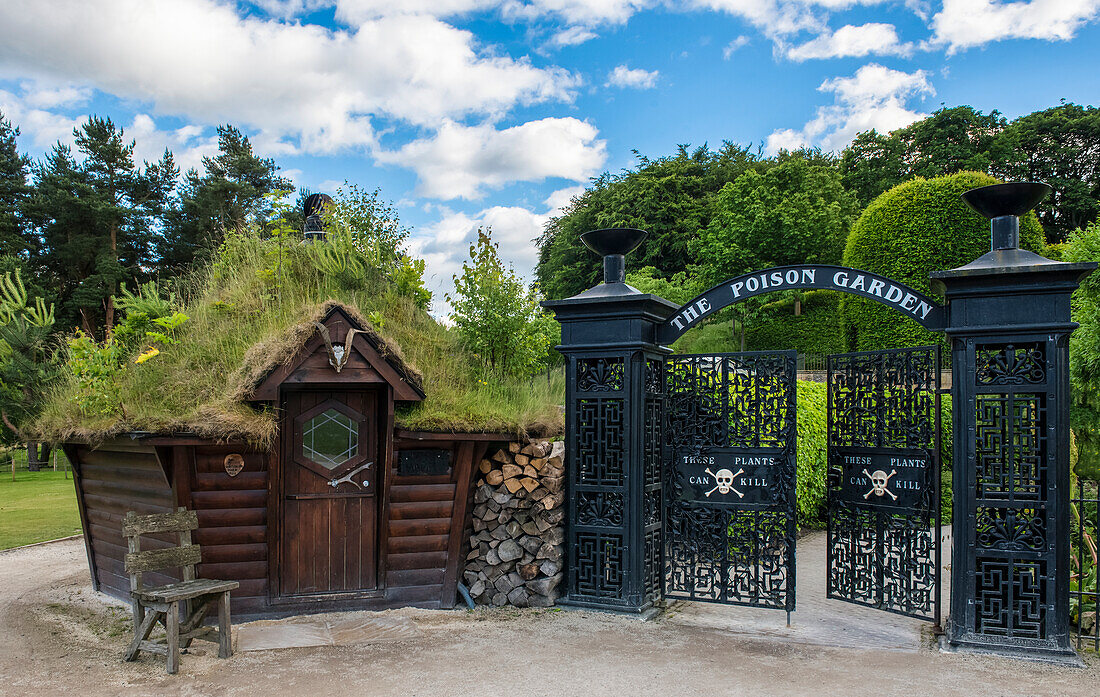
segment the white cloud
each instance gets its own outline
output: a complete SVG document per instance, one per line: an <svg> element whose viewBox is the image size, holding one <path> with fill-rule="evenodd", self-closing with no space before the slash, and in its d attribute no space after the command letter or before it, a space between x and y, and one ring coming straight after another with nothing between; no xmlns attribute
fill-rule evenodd
<svg viewBox="0 0 1100 697"><path fill-rule="evenodd" d="M125 138L135 141L134 154L135 162L140 165L143 161L156 163L162 156L165 149L170 150L182 174L191 168L203 173L202 157L215 155L218 151L218 139L216 134L203 135L205 129L191 125L171 130L163 130L158 128L152 116L140 112L134 118L131 124L123 127Z"/></svg>
<svg viewBox="0 0 1100 697"><path fill-rule="evenodd" d="M871 54L886 55L906 55L912 52L912 44L901 44L895 27L891 24L877 23L869 23L861 25L846 25L833 32L826 32L803 44L789 48L786 53L788 58L797 61L846 57L863 57Z"/></svg>
<svg viewBox="0 0 1100 697"><path fill-rule="evenodd" d="M475 199L483 196L485 188L497 188L516 181L540 181L551 177L581 182L599 171L606 159L606 143L598 138L598 130L588 122L569 117L542 119L499 130L491 124L467 126L449 120L431 137L410 142L395 151L379 151L375 158L380 162L411 168L418 174L420 194L442 199L466 198Z"/></svg>
<svg viewBox="0 0 1100 697"><path fill-rule="evenodd" d="M1065 41L1071 39L1084 24L1096 20L1100 12L1100 0L1036 0L1006 3L998 0L944 0L942 10L934 15L932 22L933 37L931 41L933 45L946 46L949 54L993 41L1015 38Z"/></svg>
<svg viewBox="0 0 1100 697"><path fill-rule="evenodd" d="M497 4L497 0L339 0L335 2L337 20L353 26L365 22L384 17L405 14L429 15L435 17L450 17L488 8Z"/></svg>
<svg viewBox="0 0 1100 697"><path fill-rule="evenodd" d="M507 18L522 20L530 20L548 16L554 16L568 24L592 27L605 24L623 24L639 11L653 6L658 3L652 0L500 0L501 13Z"/></svg>
<svg viewBox="0 0 1100 697"><path fill-rule="evenodd" d="M862 66L852 77L834 78L823 82L818 90L835 94L835 104L819 108L814 118L800 130L780 129L772 133L767 140L766 149L771 155L781 149L794 149L803 145L815 145L827 150L838 150L848 144L858 133L872 129L887 132L903 127L928 115L908 109L904 104L912 98L935 94L926 71L920 70L910 73L894 70L873 63Z"/></svg>
<svg viewBox="0 0 1100 697"><path fill-rule="evenodd" d="M472 214L444 210L443 215L436 223L413 234L409 241L410 252L426 261L425 283L433 293L432 313L441 319L451 310L443 295L453 292L453 276L461 272L462 263L468 258L469 246L475 242L478 228L491 228L493 241L499 244L500 258L528 282L532 281L538 253L533 241L541 235L543 227L555 211L536 213L525 208L513 206L494 206Z"/></svg>
<svg viewBox="0 0 1100 697"><path fill-rule="evenodd" d="M229 121L248 126L287 148L314 153L375 144L372 117L381 116L421 125L474 115L495 118L517 105L571 98L578 79L560 68L536 68L527 61L484 52L472 34L422 14L384 17L347 31L328 31L324 27L238 16L233 6L213 0L127 0L74 3L47 2L40 0L7 0L0 5L0 73L91 85L117 96L151 103L158 114L176 114L190 121L209 125Z"/></svg>
<svg viewBox="0 0 1100 697"><path fill-rule="evenodd" d="M605 86L622 88L649 89L656 87L658 71L647 71L643 69L630 69L625 64L616 66L609 74Z"/></svg>
<svg viewBox="0 0 1100 697"><path fill-rule="evenodd" d="M553 214L557 215L572 202L573 198L583 193L587 188L582 185L578 185L557 190L553 192L544 200L544 204L548 207Z"/></svg>
<svg viewBox="0 0 1100 697"><path fill-rule="evenodd" d="M597 34L588 28L581 26L572 26L561 30L553 34L546 46L550 48L560 48L566 46L572 46L581 44L597 37Z"/></svg>
<svg viewBox="0 0 1100 697"><path fill-rule="evenodd" d="M733 53L750 43L749 36L741 35L732 40L723 49L722 54L724 60L729 60Z"/></svg>
<svg viewBox="0 0 1100 697"><path fill-rule="evenodd" d="M271 16L287 19L318 10L331 5L333 0L251 0L252 4L258 7Z"/></svg>
<svg viewBox="0 0 1100 697"><path fill-rule="evenodd" d="M73 130L87 119L87 115L72 117L29 106L21 97L0 89L0 113L14 125L19 127L21 135L19 139L22 150L41 151L48 149L58 141L70 146L74 144Z"/></svg>
<svg viewBox="0 0 1100 697"><path fill-rule="evenodd" d="M61 107L72 107L84 104L91 98L92 90L88 87L69 84L46 84L41 81L27 81L20 84L23 94L23 102L27 105L35 108L50 109Z"/></svg>

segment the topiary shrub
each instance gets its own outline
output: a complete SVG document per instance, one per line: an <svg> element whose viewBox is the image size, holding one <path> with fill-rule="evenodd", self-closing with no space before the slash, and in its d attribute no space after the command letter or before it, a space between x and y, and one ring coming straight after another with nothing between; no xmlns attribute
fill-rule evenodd
<svg viewBox="0 0 1100 697"><path fill-rule="evenodd" d="M990 249L990 229L988 221L968 207L960 195L971 188L999 183L993 176L977 172L962 172L928 180L917 178L894 187L871 202L851 229L843 259L844 265L878 273L934 296L929 279L930 272L964 266ZM942 336L928 331L896 311L873 301L846 295L841 299L841 314L849 350L871 350L937 343L945 344ZM1041 254L1044 248L1043 230L1033 212L1021 219L1021 247Z"/></svg>

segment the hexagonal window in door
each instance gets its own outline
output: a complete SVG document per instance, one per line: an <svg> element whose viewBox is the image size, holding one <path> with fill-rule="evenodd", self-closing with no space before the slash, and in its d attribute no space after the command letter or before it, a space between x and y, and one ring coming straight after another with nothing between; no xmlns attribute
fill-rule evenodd
<svg viewBox="0 0 1100 697"><path fill-rule="evenodd" d="M329 469L334 469L358 454L359 426L357 422L332 407L302 423L302 441L303 455L319 465Z"/></svg>

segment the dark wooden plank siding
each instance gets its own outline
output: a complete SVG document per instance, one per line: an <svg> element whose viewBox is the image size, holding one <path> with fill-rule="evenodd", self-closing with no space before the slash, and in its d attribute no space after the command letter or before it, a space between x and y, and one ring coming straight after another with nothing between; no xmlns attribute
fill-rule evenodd
<svg viewBox="0 0 1100 697"><path fill-rule="evenodd" d="M122 519L131 510L141 513L164 513L173 511L176 503L164 469L151 448L124 441L106 443L94 448L82 445L69 449L77 460L75 469L87 541L93 562L93 580L103 592L128 601L130 588L123 564L128 545L122 535ZM144 549L158 549L176 543L173 536L150 536L143 538ZM153 584L179 581L179 575L151 573L143 576L144 581Z"/></svg>
<svg viewBox="0 0 1100 697"><path fill-rule="evenodd" d="M386 549L386 598L419 605L436 606L442 594L444 577L449 560L447 554L451 533L451 517L456 487L453 482L440 484L420 484L417 477L394 477L389 491L389 532Z"/></svg>
<svg viewBox="0 0 1100 697"><path fill-rule="evenodd" d="M191 507L197 512L199 527L193 534L194 541L202 547L203 562L197 566L197 574L201 577L239 581L241 586L231 594L232 610L236 614L262 612L268 605L269 555L268 542L268 458L265 452L256 451L240 444L175 447L173 458L182 458L189 474ZM243 455L245 468L234 477L225 471L225 457L233 453Z"/></svg>

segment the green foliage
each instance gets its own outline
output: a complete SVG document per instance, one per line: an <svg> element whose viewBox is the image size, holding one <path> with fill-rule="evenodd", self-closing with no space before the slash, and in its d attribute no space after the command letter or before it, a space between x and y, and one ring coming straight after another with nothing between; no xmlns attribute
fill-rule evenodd
<svg viewBox="0 0 1100 697"><path fill-rule="evenodd" d="M1094 272L1083 280L1073 296L1072 304L1073 318L1080 326L1070 337L1070 371L1072 390L1071 422L1078 454L1076 469L1077 474L1088 479L1100 480L1100 274ZM1094 223L1071 234L1063 252L1063 260L1069 262L1100 261L1100 223Z"/></svg>
<svg viewBox="0 0 1100 697"><path fill-rule="evenodd" d="M797 384L797 447L796 490L799 527L823 527L826 519L827 445L827 393L825 384L800 380Z"/></svg>
<svg viewBox="0 0 1100 697"><path fill-rule="evenodd" d="M653 266L665 279L687 269L696 261L692 247L700 230L706 228L711 218L711 198L728 182L756 164L757 158L748 149L727 142L716 153L704 146L690 152L686 146L680 146L676 155L652 160L639 154L637 167L617 175L605 174L593 180L590 187L573 201L561 216L550 220L538 242L540 256L535 275L540 287L549 298L568 297L595 285L600 279L600 259L581 243L579 235L590 230L608 227L634 227L646 230L651 234L630 257L632 267Z"/></svg>
<svg viewBox="0 0 1100 697"><path fill-rule="evenodd" d="M67 365L73 379L73 388L67 397L78 408L80 416L111 416L119 413L121 402L121 387L118 373L121 365L121 352L117 343L110 341L99 344L78 329L76 334L68 340L68 354Z"/></svg>
<svg viewBox="0 0 1100 697"><path fill-rule="evenodd" d="M929 277L930 272L960 267L989 251L989 222L967 206L960 196L968 189L998 183L992 176L976 172L963 172L930 180L916 179L897 186L874 200L866 209L852 228L843 260L845 266L872 271L899 281L934 296ZM946 342L943 337L928 331L896 311L879 303L845 294L840 303L848 346L852 350L870 350ZM1021 247L1037 252L1043 251L1043 233L1033 213L1021 219Z"/></svg>
<svg viewBox="0 0 1100 697"><path fill-rule="evenodd" d="M796 297L790 296L765 305L756 319L747 329L747 346L749 350L796 350L800 353L820 354L839 353L845 350L844 336L841 326L839 306L841 294L831 291L808 291ZM800 303L801 315L795 315L795 304Z"/></svg>
<svg viewBox="0 0 1100 697"><path fill-rule="evenodd" d="M843 188L839 175L831 163L815 164L811 162L814 152L788 157L762 171L752 170L746 171L719 191L713 202L713 217L703 234L698 263L711 285L748 271L780 265L811 263L836 263L840 259L849 228L858 214L858 202Z"/></svg>
<svg viewBox="0 0 1100 697"><path fill-rule="evenodd" d="M186 302L176 310L190 318L170 335L178 341L147 362L137 363L133 352L120 358L118 343L104 346L77 337L77 350L70 351L69 372L84 375L61 383L36 422L34 431L52 439L96 438L126 430L160 432L189 431L214 437L234 437L271 445L276 426L276 414L251 408L239 401L258 362L295 346L295 332L311 323L323 303L333 298L360 312L404 361L423 373L427 399L397 408L396 421L400 427L416 430L477 431L546 434L561 431L560 405L564 397L564 380L559 370L529 378L499 375L488 379L480 361L466 346L458 331L436 322L390 280L365 265L361 275L341 277L326 274L317 267L306 243L285 243L256 224L228 234L207 265L179 278L178 294ZM271 276L278 276L279 291L271 294Z"/></svg>
<svg viewBox="0 0 1100 697"><path fill-rule="evenodd" d="M53 304L47 305L41 297L36 297L33 304L28 303L28 294L18 269L0 276L0 411L4 425L0 430L0 442L11 443L22 438L23 427L40 412L42 392L58 377L59 361L52 337L55 321Z"/></svg>
<svg viewBox="0 0 1100 697"><path fill-rule="evenodd" d="M668 278L663 277L657 268L650 266L646 266L626 274L626 283L644 293L653 294L678 304L683 305L704 291L705 287L699 280L683 271L677 273Z"/></svg>
<svg viewBox="0 0 1100 697"><path fill-rule="evenodd" d="M134 141L126 141L124 131L107 119L92 117L73 132L80 159L75 158L68 146L58 144L34 170L35 189L26 206L27 215L39 231L44 252L38 260L57 292L59 324L66 327L82 326L89 335L115 324L113 297L121 283L140 283L149 277L150 261L156 258L157 221L162 219L178 171L169 152L159 162L138 167L133 160Z"/></svg>
<svg viewBox="0 0 1100 697"><path fill-rule="evenodd" d="M0 254L15 255L24 253L36 247L24 216L24 210L30 190L26 180L31 162L28 157L18 152L17 141L19 134L19 128L15 126L0 113Z"/></svg>
<svg viewBox="0 0 1100 697"><path fill-rule="evenodd" d="M1087 226L1100 215L1100 108L1064 103L1054 107L1022 116L1011 122L999 137L1003 163L992 168L993 173L1010 181L1040 181L1052 186L1055 193L1037 207L1038 217L1051 242L1065 240L1074 230Z"/></svg>
<svg viewBox="0 0 1100 697"><path fill-rule="evenodd" d="M942 108L927 118L886 135L871 131L859 134L843 153L839 165L845 186L865 205L881 193L914 177L930 178L965 171L983 171L1008 181L1042 181L1053 186L1055 194L1036 209L1049 241L1062 242L1070 232L1097 219L1100 209L1100 109L1065 103L1007 121L995 110L986 115L968 106Z"/></svg>
<svg viewBox="0 0 1100 697"><path fill-rule="evenodd" d="M191 168L185 175L179 189L179 204L165 214L165 218L169 231L165 237L161 263L165 268L178 272L195 262L205 260L220 244L226 233L252 223L259 223L271 216L272 192L292 189L292 181L278 175L279 168L272 159L257 157L249 139L233 126L225 125L217 128L219 149L216 155L203 157L203 173ZM301 224L291 226L296 230L301 230ZM294 218L293 210L288 217Z"/></svg>
<svg viewBox="0 0 1100 697"><path fill-rule="evenodd" d="M536 290L525 289L521 279L509 268L505 268L488 231L479 230L477 243L470 246L470 259L463 263L462 274L454 277L455 294L446 296L453 308L450 316L469 348L484 360L490 370L509 375L522 376L531 375L548 362L550 349L556 342L556 321L541 310Z"/></svg>

